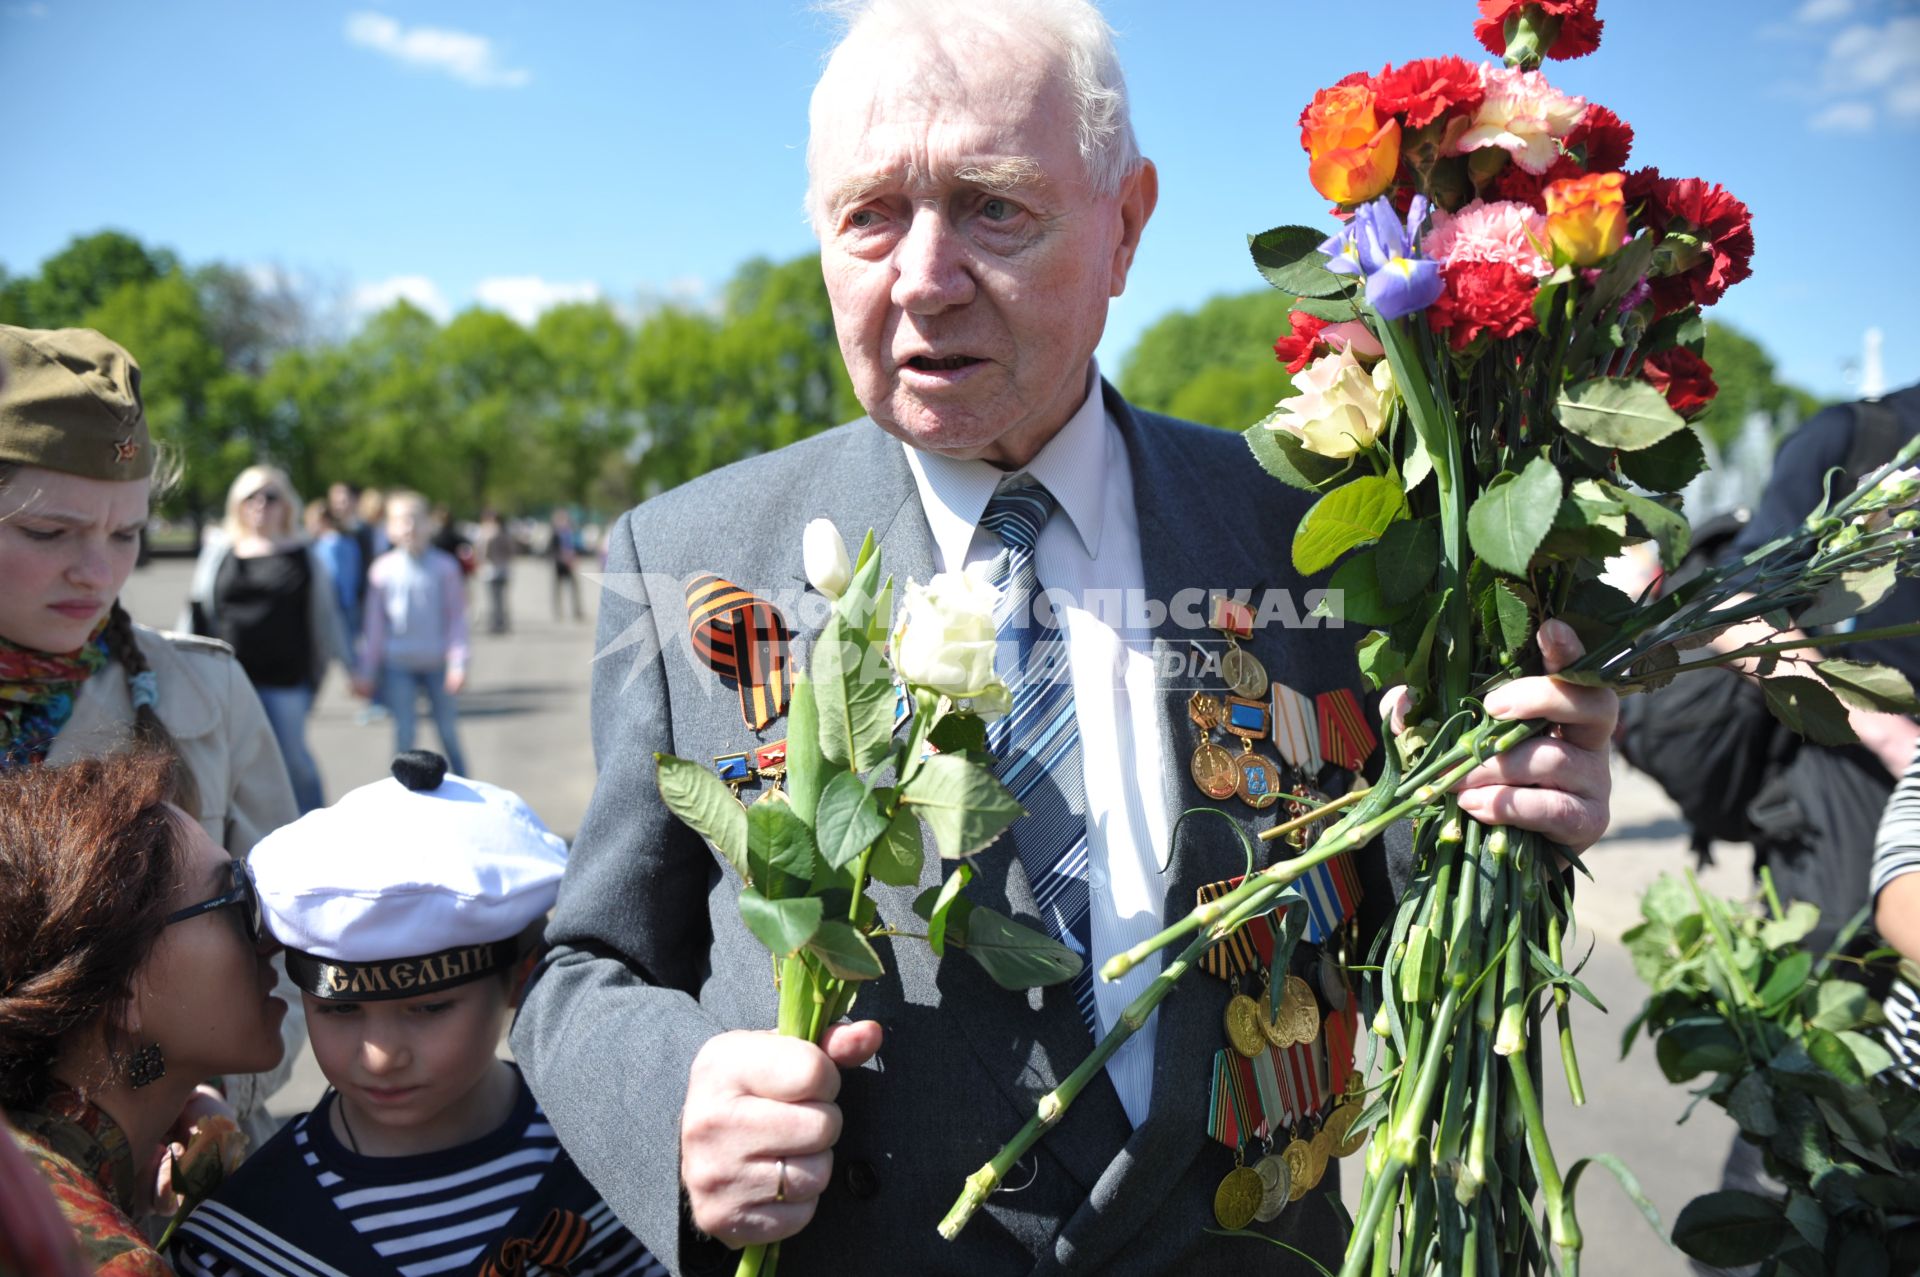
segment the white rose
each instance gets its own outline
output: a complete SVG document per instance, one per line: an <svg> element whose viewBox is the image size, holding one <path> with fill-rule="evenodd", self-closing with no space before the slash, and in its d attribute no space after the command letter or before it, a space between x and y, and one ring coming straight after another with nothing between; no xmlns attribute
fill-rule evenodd
<svg viewBox="0 0 1920 1277"><path fill-rule="evenodd" d="M1279 403L1277 416L1270 419L1270 427L1294 435L1308 451L1334 459L1346 458L1375 443L1397 392L1388 361L1382 360L1371 373L1348 347L1320 357L1294 377L1295 395Z"/></svg>
<svg viewBox="0 0 1920 1277"><path fill-rule="evenodd" d="M924 586L909 580L890 644L893 664L902 681L910 687L922 687L956 698L991 696L999 685L994 673L996 629L992 613L997 591L978 573L950 572L936 575Z"/></svg>
<svg viewBox="0 0 1920 1277"><path fill-rule="evenodd" d="M845 543L832 521L825 518L816 518L807 524L803 533L803 560L806 579L813 588L830 600L837 600L846 590L851 578L851 566Z"/></svg>

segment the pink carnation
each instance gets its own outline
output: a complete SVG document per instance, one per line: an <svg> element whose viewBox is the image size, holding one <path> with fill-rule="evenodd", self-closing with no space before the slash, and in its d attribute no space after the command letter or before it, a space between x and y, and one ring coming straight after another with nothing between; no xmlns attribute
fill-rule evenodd
<svg viewBox="0 0 1920 1277"><path fill-rule="evenodd" d="M1545 173L1562 152L1560 141L1578 125L1586 111L1586 100L1556 91L1539 71L1526 72L1482 64L1479 71L1486 95L1467 129L1455 145L1456 153L1465 154L1491 146L1505 150L1520 167L1535 175Z"/></svg>
<svg viewBox="0 0 1920 1277"><path fill-rule="evenodd" d="M1543 250L1548 242L1545 216L1528 204L1512 201L1474 201L1452 214L1436 209L1431 229L1422 242L1422 253L1446 266L1474 263L1508 264L1535 278L1543 278L1554 270Z"/></svg>

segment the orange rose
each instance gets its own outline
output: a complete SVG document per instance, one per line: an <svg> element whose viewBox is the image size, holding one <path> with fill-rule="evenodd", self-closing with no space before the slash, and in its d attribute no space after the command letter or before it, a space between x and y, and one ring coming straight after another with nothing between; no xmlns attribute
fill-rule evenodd
<svg viewBox="0 0 1920 1277"><path fill-rule="evenodd" d="M1316 190L1339 205L1357 205L1378 196L1391 184L1399 163L1401 132L1399 121L1389 116L1383 124L1378 118L1371 88L1354 82L1320 90L1301 116L1301 140L1310 157L1309 178Z"/></svg>
<svg viewBox="0 0 1920 1277"><path fill-rule="evenodd" d="M1623 192L1623 175L1617 172L1592 174L1556 181L1546 186L1543 193L1547 208L1546 226L1556 262L1583 267L1594 265L1616 252L1627 237L1627 212Z"/></svg>

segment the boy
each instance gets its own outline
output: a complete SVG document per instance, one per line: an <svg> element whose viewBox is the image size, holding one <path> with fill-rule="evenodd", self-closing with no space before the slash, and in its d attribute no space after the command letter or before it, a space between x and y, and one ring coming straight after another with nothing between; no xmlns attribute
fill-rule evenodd
<svg viewBox="0 0 1920 1277"><path fill-rule="evenodd" d="M366 786L266 837L250 856L265 923L285 946L288 972L301 990L316 1059L332 1088L312 1112L292 1121L186 1221L172 1255L185 1277L418 1277L446 1273L515 1277L540 1273L649 1277L666 1271L611 1213L561 1148L516 1067L495 1054L565 868L566 846L511 792L449 773L441 756L421 751L397 756L391 779Z"/></svg>
<svg viewBox="0 0 1920 1277"><path fill-rule="evenodd" d="M466 773L458 735L456 698L465 685L469 640L464 578L458 560L432 544L433 530L425 497L404 491L387 498L387 531L395 546L372 564L363 612L363 645L353 689L362 697L377 697L393 715L396 753L413 750L419 697L425 694L445 753L455 774Z"/></svg>

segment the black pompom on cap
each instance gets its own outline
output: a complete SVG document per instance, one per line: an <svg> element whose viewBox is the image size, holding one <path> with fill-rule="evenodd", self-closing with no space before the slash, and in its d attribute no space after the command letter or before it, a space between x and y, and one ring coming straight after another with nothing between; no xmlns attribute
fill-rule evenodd
<svg viewBox="0 0 1920 1277"><path fill-rule="evenodd" d="M418 792L436 789L441 785L448 771L448 762L442 755L428 750L411 750L395 756L391 765L392 776L410 790Z"/></svg>

